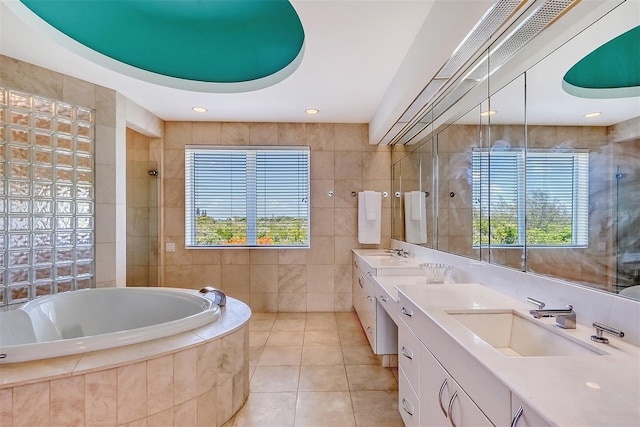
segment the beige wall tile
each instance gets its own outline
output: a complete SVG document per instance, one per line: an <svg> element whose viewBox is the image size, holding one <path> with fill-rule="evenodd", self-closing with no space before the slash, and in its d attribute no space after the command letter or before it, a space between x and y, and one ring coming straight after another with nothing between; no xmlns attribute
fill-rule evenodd
<svg viewBox="0 0 640 427"><path fill-rule="evenodd" d="M330 123L311 123L306 125L307 135L307 144L310 146L311 150L320 151L334 151L335 143L335 125Z"/></svg>
<svg viewBox="0 0 640 427"><path fill-rule="evenodd" d="M183 403L197 396L197 364L198 358L197 349L193 348L173 354L174 382L174 405Z"/></svg>
<svg viewBox="0 0 640 427"><path fill-rule="evenodd" d="M250 255L250 264L255 265L272 265L278 263L278 250L274 249L253 249L249 251Z"/></svg>
<svg viewBox="0 0 640 427"><path fill-rule="evenodd" d="M85 376L76 376L74 377L66 378L50 381L51 399L51 406L50 421L52 425L61 426L81 426L85 425Z"/></svg>
<svg viewBox="0 0 640 427"><path fill-rule="evenodd" d="M217 405L213 402L217 403L217 391L215 387L209 391L201 395L197 399L197 423L198 427L209 427L217 425Z"/></svg>
<svg viewBox="0 0 640 427"><path fill-rule="evenodd" d="M211 286L219 289L222 285L222 265L204 265L192 264L192 273L191 278L194 288L200 289L205 286Z"/></svg>
<svg viewBox="0 0 640 427"><path fill-rule="evenodd" d="M332 294L334 291L334 265L309 265L307 268L307 292L312 293L325 293Z"/></svg>
<svg viewBox="0 0 640 427"><path fill-rule="evenodd" d="M346 180L363 179L363 153L359 151L357 152L340 152L335 158L335 180Z"/></svg>
<svg viewBox="0 0 640 427"><path fill-rule="evenodd" d="M221 140L221 123L217 122L194 122L192 125L192 139L190 143L200 145L219 145Z"/></svg>
<svg viewBox="0 0 640 427"><path fill-rule="evenodd" d="M164 139L165 157L166 155L166 151L173 150L183 150L185 144L190 144L193 138L192 131L193 127L191 122L165 122L164 131Z"/></svg>
<svg viewBox="0 0 640 427"><path fill-rule="evenodd" d="M336 198L335 185L335 180L329 180L315 179L311 181L311 208L330 208L334 207ZM334 192L334 196L332 198L329 194L330 192Z"/></svg>
<svg viewBox="0 0 640 427"><path fill-rule="evenodd" d="M217 369L221 355L219 354L220 340L214 340L216 341L209 342L197 348L197 395L199 396L215 388L217 380Z"/></svg>
<svg viewBox="0 0 640 427"><path fill-rule="evenodd" d="M302 293L306 292L307 276L307 265L293 265L279 265L278 272L278 289L279 293Z"/></svg>
<svg viewBox="0 0 640 427"><path fill-rule="evenodd" d="M11 426L13 422L13 416L12 412L13 402L13 393L12 388L0 389L0 426Z"/></svg>
<svg viewBox="0 0 640 427"><path fill-rule="evenodd" d="M306 293L278 293L278 311L283 312L306 312L306 302Z"/></svg>
<svg viewBox="0 0 640 427"><path fill-rule="evenodd" d="M188 427L193 427L197 426L198 422L197 416L198 412L197 398L193 398L174 407L174 425L176 419L178 425Z"/></svg>
<svg viewBox="0 0 640 427"><path fill-rule="evenodd" d="M155 415L150 415L147 419L147 425L152 427L155 426L171 426L175 425L174 422L174 411L173 407L165 410L154 414Z"/></svg>
<svg viewBox="0 0 640 427"><path fill-rule="evenodd" d="M335 157L334 152L324 151L312 151L310 157L310 176L312 181L318 179L323 180L333 180L335 176Z"/></svg>
<svg viewBox="0 0 640 427"><path fill-rule="evenodd" d="M174 385L173 376L174 368L172 355L165 356L147 361L147 414L152 415L167 410L173 406L173 391Z"/></svg>
<svg viewBox="0 0 640 427"><path fill-rule="evenodd" d="M278 137L278 123L251 123L250 132L250 145L255 146L275 146L279 144Z"/></svg>
<svg viewBox="0 0 640 427"><path fill-rule="evenodd" d="M35 384L13 387L13 425L17 427L20 426L30 427L32 426L49 425L50 419L50 387L48 382L44 382Z"/></svg>
<svg viewBox="0 0 640 427"><path fill-rule="evenodd" d="M278 252L278 264L306 264L307 253L307 249L279 249Z"/></svg>
<svg viewBox="0 0 640 427"><path fill-rule="evenodd" d="M115 425L117 416L117 376L116 369L85 374L85 421L88 426L109 425Z"/></svg>
<svg viewBox="0 0 640 427"><path fill-rule="evenodd" d="M277 293L279 288L278 281L278 265L275 263L271 265L263 265L259 264L250 266L250 293Z"/></svg>
<svg viewBox="0 0 640 427"><path fill-rule="evenodd" d="M311 239L311 247L308 251L307 256L307 264L334 264L334 237L326 237L318 236Z"/></svg>
<svg viewBox="0 0 640 427"><path fill-rule="evenodd" d="M335 151L360 151L362 147L363 137L363 128L366 128L366 125L358 124L341 124L335 124Z"/></svg>
<svg viewBox="0 0 640 427"><path fill-rule="evenodd" d="M231 123L226 122L221 124L221 145L249 145L249 133L250 125L246 123L233 122Z"/></svg>
<svg viewBox="0 0 640 427"><path fill-rule="evenodd" d="M308 145L306 138L306 123L278 123L278 133L279 145L289 146L293 146Z"/></svg>
<svg viewBox="0 0 640 427"><path fill-rule="evenodd" d="M311 208L311 236L334 236L334 208Z"/></svg>
<svg viewBox="0 0 640 427"><path fill-rule="evenodd" d="M142 362L117 368L117 420L118 424L124 424L147 416L147 401L146 397L147 391L147 376L146 363Z"/></svg>
<svg viewBox="0 0 640 427"><path fill-rule="evenodd" d="M222 290L233 295L246 294L250 294L250 270L247 265L222 265L222 279L221 284Z"/></svg>

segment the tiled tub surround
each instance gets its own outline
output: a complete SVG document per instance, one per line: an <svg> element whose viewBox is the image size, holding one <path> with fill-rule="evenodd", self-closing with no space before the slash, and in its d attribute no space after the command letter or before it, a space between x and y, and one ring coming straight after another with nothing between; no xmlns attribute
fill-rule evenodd
<svg viewBox="0 0 640 427"><path fill-rule="evenodd" d="M64 425L113 426L138 425L221 426L241 408L249 393L249 319L252 313L247 305L230 297L221 316L216 322L194 330L169 337L124 347L39 361L5 365L0 366L0 426L55 426Z"/></svg>

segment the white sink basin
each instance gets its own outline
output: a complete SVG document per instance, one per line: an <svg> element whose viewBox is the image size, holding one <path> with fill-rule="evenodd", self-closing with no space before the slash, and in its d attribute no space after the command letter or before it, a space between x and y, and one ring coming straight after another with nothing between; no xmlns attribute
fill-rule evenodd
<svg viewBox="0 0 640 427"><path fill-rule="evenodd" d="M539 320L529 318L511 310L469 310L467 311L447 311L447 314L460 323L475 335L507 357L532 357L555 356L596 355L607 353L564 334L555 327L544 324Z"/></svg>

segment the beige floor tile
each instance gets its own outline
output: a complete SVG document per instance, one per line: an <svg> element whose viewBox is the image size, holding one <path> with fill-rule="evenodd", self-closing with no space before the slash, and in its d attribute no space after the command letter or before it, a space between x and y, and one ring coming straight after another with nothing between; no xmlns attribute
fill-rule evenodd
<svg viewBox="0 0 640 427"><path fill-rule="evenodd" d="M302 366L300 372L299 391L348 391L349 389L345 369L343 365L325 365L319 366L310 365L306 366Z"/></svg>
<svg viewBox="0 0 640 427"><path fill-rule="evenodd" d="M298 385L300 366L258 366L255 370L250 382L250 390L252 393L267 392L280 392L297 391Z"/></svg>
<svg viewBox="0 0 640 427"><path fill-rule="evenodd" d="M319 331L337 331L337 322L334 313L307 313L307 316L305 328L308 332L310 330Z"/></svg>
<svg viewBox="0 0 640 427"><path fill-rule="evenodd" d="M340 338L337 331L324 331L306 330L304 334L304 346L333 346L340 345Z"/></svg>
<svg viewBox="0 0 640 427"><path fill-rule="evenodd" d="M339 330L340 343L344 346L361 345L369 345L366 336L365 337L364 332L361 328L359 329L349 329Z"/></svg>
<svg viewBox="0 0 640 427"><path fill-rule="evenodd" d="M361 328L359 320L357 315L354 310L350 312L336 312L335 315L338 328L340 330L346 329Z"/></svg>
<svg viewBox="0 0 640 427"><path fill-rule="evenodd" d="M404 425L398 410L398 394L394 391L352 391L351 395L356 424L363 427L403 427Z"/></svg>
<svg viewBox="0 0 640 427"><path fill-rule="evenodd" d="M264 347L250 347L249 350L249 365L252 366L256 366L258 363L262 354Z"/></svg>
<svg viewBox="0 0 640 427"><path fill-rule="evenodd" d="M398 389L398 383L391 372L389 368L384 368L377 365L345 365L349 386L351 391L392 391Z"/></svg>
<svg viewBox="0 0 640 427"><path fill-rule="evenodd" d="M251 392L244 406L236 415L233 427L265 427L269 426L288 427L293 426L294 420L297 396L296 392L274 393L255 393Z"/></svg>
<svg viewBox="0 0 640 427"><path fill-rule="evenodd" d="M306 316L307 314L303 312L297 313L298 312L294 313L278 312L280 313L276 313L276 319L281 320L306 320Z"/></svg>
<svg viewBox="0 0 640 427"><path fill-rule="evenodd" d="M304 331L289 331L287 332L271 332L267 340L266 346L302 346L304 337Z"/></svg>
<svg viewBox="0 0 640 427"><path fill-rule="evenodd" d="M250 347L263 346L265 345L270 333L269 331L250 331L249 339L249 343Z"/></svg>
<svg viewBox="0 0 640 427"><path fill-rule="evenodd" d="M300 346L275 346L273 347L265 347L257 364L257 366L267 366L290 365L301 365L302 347Z"/></svg>
<svg viewBox="0 0 640 427"><path fill-rule="evenodd" d="M273 326L273 324L276 320L275 318L271 319L256 319L252 318L249 322L249 332L269 332Z"/></svg>
<svg viewBox="0 0 640 427"><path fill-rule="evenodd" d="M272 331L280 331L278 332L287 331L305 331L305 323L306 323L305 319L277 319L273 326Z"/></svg>
<svg viewBox="0 0 640 427"><path fill-rule="evenodd" d="M355 426L355 421L349 392L299 392L296 406L295 427L346 427Z"/></svg>
<svg viewBox="0 0 640 427"><path fill-rule="evenodd" d="M302 365L342 365L344 362L341 346L304 346L302 352Z"/></svg>
<svg viewBox="0 0 640 427"><path fill-rule="evenodd" d="M369 364L380 365L380 357L374 354L371 348L368 343L365 345L358 345L350 346L344 345L341 347L342 349L344 359L344 363L348 365L362 365Z"/></svg>

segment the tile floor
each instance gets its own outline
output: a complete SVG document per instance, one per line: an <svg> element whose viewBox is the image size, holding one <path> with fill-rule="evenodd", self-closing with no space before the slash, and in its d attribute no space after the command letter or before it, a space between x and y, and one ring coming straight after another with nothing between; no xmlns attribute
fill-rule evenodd
<svg viewBox="0 0 640 427"><path fill-rule="evenodd" d="M379 357L373 354L355 313L254 313L250 322L251 369L250 394L245 406L224 427L247 427L251 426L270 427L301 426L336 427L388 427L403 426L398 410L397 393L397 368L383 368Z"/></svg>

